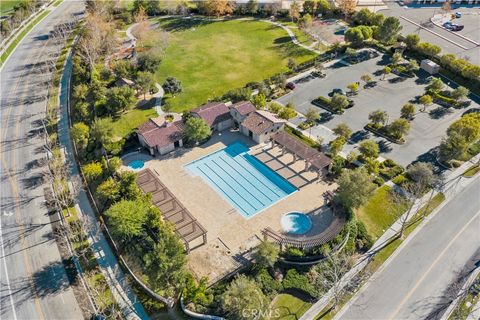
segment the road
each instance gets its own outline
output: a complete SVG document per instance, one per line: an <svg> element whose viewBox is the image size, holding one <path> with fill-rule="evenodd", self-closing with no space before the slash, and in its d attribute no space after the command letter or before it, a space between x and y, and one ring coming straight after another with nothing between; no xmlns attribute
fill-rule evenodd
<svg viewBox="0 0 480 320"><path fill-rule="evenodd" d="M447 203L424 227L407 239L404 244L369 281L337 315L335 319L438 319L446 307L446 301L453 300L453 292L447 289L455 287L455 280L466 266L471 266L480 259L480 200L478 196L480 191L480 180L478 177Z"/></svg>
<svg viewBox="0 0 480 320"><path fill-rule="evenodd" d="M52 74L41 64L61 49L62 43L49 41L48 35L55 25L73 19L72 14L83 11L83 3L79 1L65 1L26 36L3 67L0 74L1 102L0 100L1 164L0 194L1 198L0 231L0 296L0 319L83 319L82 313L68 280L54 237L50 218L44 205L44 181L41 174L47 169L38 162L46 156L43 147L42 124L41 119L45 118L47 84Z"/></svg>

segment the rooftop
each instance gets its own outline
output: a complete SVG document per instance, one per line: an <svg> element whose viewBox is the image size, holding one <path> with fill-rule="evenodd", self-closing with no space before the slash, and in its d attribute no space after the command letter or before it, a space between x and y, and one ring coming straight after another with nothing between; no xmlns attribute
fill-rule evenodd
<svg viewBox="0 0 480 320"><path fill-rule="evenodd" d="M244 116L256 111L256 109L254 105L251 102L247 101L240 101L242 102L238 102L232 105L230 108L236 109L239 114L243 116Z"/></svg>
<svg viewBox="0 0 480 320"><path fill-rule="evenodd" d="M154 118L141 125L137 131L137 133L143 136L147 144L151 147L155 147L157 146L164 147L182 139L183 135L184 125L181 120L174 122L170 123L163 121L163 122L158 118Z"/></svg>
<svg viewBox="0 0 480 320"><path fill-rule="evenodd" d="M243 126L251 131L256 134L261 134L268 130L272 127L274 123L283 123L287 121L279 118L275 115L269 112L265 111L258 110L249 114L245 120L242 123Z"/></svg>
<svg viewBox="0 0 480 320"><path fill-rule="evenodd" d="M214 125L227 120L231 117L229 109L225 103L221 102L211 102L194 109L191 112L201 118L210 126Z"/></svg>

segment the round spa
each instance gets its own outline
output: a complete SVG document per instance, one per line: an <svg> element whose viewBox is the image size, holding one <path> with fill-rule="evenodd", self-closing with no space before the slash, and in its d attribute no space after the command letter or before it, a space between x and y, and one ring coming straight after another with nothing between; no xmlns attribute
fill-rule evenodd
<svg viewBox="0 0 480 320"><path fill-rule="evenodd" d="M303 213L299 212L291 212L284 215L281 219L281 224L283 231L289 234L302 235L306 233L310 230L312 226L312 222L309 216Z"/></svg>

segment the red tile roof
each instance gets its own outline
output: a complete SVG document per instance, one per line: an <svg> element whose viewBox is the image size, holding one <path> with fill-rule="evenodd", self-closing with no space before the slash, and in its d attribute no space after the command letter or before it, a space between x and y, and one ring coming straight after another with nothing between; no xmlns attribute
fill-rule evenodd
<svg viewBox="0 0 480 320"><path fill-rule="evenodd" d="M261 134L268 130L273 126L274 122L268 119L259 113L257 112L253 112L248 115L242 123L241 125L248 129L254 133L257 134Z"/></svg>
<svg viewBox="0 0 480 320"><path fill-rule="evenodd" d="M170 123L166 123L160 127L153 119L151 119L140 126L136 133L143 136L147 144L151 147L164 147L182 139L183 136L184 126L183 122L181 120L174 122Z"/></svg>
<svg viewBox="0 0 480 320"><path fill-rule="evenodd" d="M219 123L227 120L231 118L230 112L228 107L224 103L220 102L211 102L199 107L192 110L192 114L196 115L204 120L210 127Z"/></svg>
<svg viewBox="0 0 480 320"><path fill-rule="evenodd" d="M256 109L254 105L251 102L247 101L240 101L242 102L238 102L232 105L230 108L236 109L239 114L243 116L250 114L252 112L256 111Z"/></svg>

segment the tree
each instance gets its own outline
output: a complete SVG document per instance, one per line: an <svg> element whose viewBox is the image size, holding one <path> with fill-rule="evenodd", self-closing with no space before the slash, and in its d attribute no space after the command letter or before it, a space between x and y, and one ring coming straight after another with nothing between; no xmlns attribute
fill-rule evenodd
<svg viewBox="0 0 480 320"><path fill-rule="evenodd" d="M295 0L290 4L289 13L289 17L291 18L292 22L297 21L300 16L300 6Z"/></svg>
<svg viewBox="0 0 480 320"><path fill-rule="evenodd" d="M401 24L398 18L394 17L387 17L379 28L378 31L378 40L386 44L389 44L396 40L397 37L402 28Z"/></svg>
<svg viewBox="0 0 480 320"><path fill-rule="evenodd" d="M421 42L416 45L416 49L421 53L427 56L432 57L436 56L437 55L441 52L441 48L435 45L425 42Z"/></svg>
<svg viewBox="0 0 480 320"><path fill-rule="evenodd" d="M366 158L368 159L365 159L365 163L364 165L369 174L371 174L378 175L380 168L380 163L378 160L370 158Z"/></svg>
<svg viewBox="0 0 480 320"><path fill-rule="evenodd" d="M269 111L273 113L278 114L283 108L283 106L277 102L273 101L274 102L271 102L268 108Z"/></svg>
<svg viewBox="0 0 480 320"><path fill-rule="evenodd" d="M437 176L433 173L433 166L429 163L421 162L417 162L409 166L407 170L408 175L415 183L419 184L420 188L420 192L423 194L426 190L428 188L434 185L438 180Z"/></svg>
<svg viewBox="0 0 480 320"><path fill-rule="evenodd" d="M332 10L332 7L330 3L326 0L317 0L316 3L316 13L318 14L325 15L329 15Z"/></svg>
<svg viewBox="0 0 480 320"><path fill-rule="evenodd" d="M253 253L253 258L257 264L265 267L272 268L277 260L279 255L279 248L271 242L266 241L262 241Z"/></svg>
<svg viewBox="0 0 480 320"><path fill-rule="evenodd" d="M373 177L369 174L365 168L361 167L353 170L350 169L344 170L338 179L338 188L334 199L348 209L353 208L358 208L366 202L376 188L376 186L373 182Z"/></svg>
<svg viewBox="0 0 480 320"><path fill-rule="evenodd" d="M136 183L137 175L133 172L129 171L125 171L120 174L118 178L118 182L120 189L120 193L122 198L128 200L136 200L141 199L142 195L141 191Z"/></svg>
<svg viewBox="0 0 480 320"><path fill-rule="evenodd" d="M440 78L432 78L432 79L429 83L427 87L427 90L430 90L436 92L441 91L445 86L443 82Z"/></svg>
<svg viewBox="0 0 480 320"><path fill-rule="evenodd" d="M298 24L300 28L305 29L309 28L312 26L313 22L312 16L308 13L299 19Z"/></svg>
<svg viewBox="0 0 480 320"><path fill-rule="evenodd" d="M349 28L345 33L345 40L349 41L354 46L358 46L362 44L365 39L363 34L362 30L357 27L352 27L354 28Z"/></svg>
<svg viewBox="0 0 480 320"><path fill-rule="evenodd" d="M339 0L337 3L340 9L345 16L345 18L347 18L354 13L357 6L357 1L355 0Z"/></svg>
<svg viewBox="0 0 480 320"><path fill-rule="evenodd" d="M186 283L184 289L183 287L182 296L185 304L193 303L203 305L209 305L213 300L213 295L207 291L208 285L208 277L202 277L196 284L195 278L190 274L186 274Z"/></svg>
<svg viewBox="0 0 480 320"><path fill-rule="evenodd" d="M289 58L287 63L287 67L291 70L294 70L297 66L297 64L295 60L291 58Z"/></svg>
<svg viewBox="0 0 480 320"><path fill-rule="evenodd" d="M371 158L375 159L378 157L379 153L379 148L378 143L373 140L365 140L359 144L359 151L364 158Z"/></svg>
<svg viewBox="0 0 480 320"><path fill-rule="evenodd" d="M134 90L128 86L124 86L120 87L113 87L107 90L106 94L107 104L107 108L110 114L112 115L121 111L125 111L131 108L136 105L137 100L136 99Z"/></svg>
<svg viewBox="0 0 480 320"><path fill-rule="evenodd" d="M115 202L120 199L120 188L118 184L114 179L110 177L99 185L96 190L96 193L99 199L104 207L108 207L110 204Z"/></svg>
<svg viewBox="0 0 480 320"><path fill-rule="evenodd" d="M343 139L347 140L351 137L352 133L352 131L345 122L338 124L333 130L334 133L339 136L345 138Z"/></svg>
<svg viewBox="0 0 480 320"><path fill-rule="evenodd" d="M90 135L89 131L90 129L85 123L79 122L80 123L75 123L72 127L71 131L71 135L74 142L79 151L83 152L87 146L89 137Z"/></svg>
<svg viewBox="0 0 480 320"><path fill-rule="evenodd" d="M412 120L415 114L416 110L415 105L414 105L411 103L406 103L401 109L401 117L408 120Z"/></svg>
<svg viewBox="0 0 480 320"><path fill-rule="evenodd" d="M81 84L75 85L73 89L73 98L77 101L86 101L89 93L89 88L87 84Z"/></svg>
<svg viewBox="0 0 480 320"><path fill-rule="evenodd" d="M457 133L452 133L442 140L440 146L440 150L439 154L441 159L447 161L461 157L468 150L469 144L463 136Z"/></svg>
<svg viewBox="0 0 480 320"><path fill-rule="evenodd" d="M174 96L179 93L182 92L182 87L181 82L177 79L173 77L167 77L163 85L162 86L166 93L168 93Z"/></svg>
<svg viewBox="0 0 480 320"><path fill-rule="evenodd" d="M218 17L231 14L233 13L233 9L231 4L229 1L225 0L208 0L200 4L205 14L210 16L214 16Z"/></svg>
<svg viewBox="0 0 480 320"><path fill-rule="evenodd" d="M355 13L353 19L356 25L370 25L374 15L376 14L372 12L369 9L365 8L364 8Z"/></svg>
<svg viewBox="0 0 480 320"><path fill-rule="evenodd" d="M147 201L141 200L121 200L110 207L105 213L108 218L108 223L111 229L112 234L122 240L126 241L138 236L142 233L144 224L147 220L148 211L150 210L150 206Z"/></svg>
<svg viewBox="0 0 480 320"><path fill-rule="evenodd" d="M351 93L356 94L358 93L359 88L359 84L355 82L353 83L348 84L347 88L349 89Z"/></svg>
<svg viewBox="0 0 480 320"><path fill-rule="evenodd" d="M447 135L457 134L465 138L468 144L475 143L480 137L480 114L476 113L470 113L464 115L458 120L452 123L447 130Z"/></svg>
<svg viewBox="0 0 480 320"><path fill-rule="evenodd" d="M306 121L309 123L313 123L316 121L320 118L320 116L319 112L315 109L311 107L312 108L307 109L307 111L305 114Z"/></svg>
<svg viewBox="0 0 480 320"><path fill-rule="evenodd" d="M405 43L407 46L407 48L411 49L415 48L418 43L420 42L420 38L418 34L410 34L405 37Z"/></svg>
<svg viewBox="0 0 480 320"><path fill-rule="evenodd" d="M368 40L372 38L373 34L373 30L372 27L366 26L359 26L355 28L357 28L361 31L364 38L364 40Z"/></svg>
<svg viewBox="0 0 480 320"><path fill-rule="evenodd" d="M220 299L222 308L226 313L228 319L252 319L259 314L263 314L268 307L268 303L269 301L255 282L254 280L248 278L246 275L240 274L229 284L226 290L222 295Z"/></svg>
<svg viewBox="0 0 480 320"><path fill-rule="evenodd" d="M392 70L390 67L386 66L387 67L384 67L382 71L383 75L382 81L383 80L385 80L386 75L390 74Z"/></svg>
<svg viewBox="0 0 480 320"><path fill-rule="evenodd" d="M368 117L368 118L373 124L377 126L380 125L385 125L388 120L388 115L386 111L381 110L378 110L371 112Z"/></svg>
<svg viewBox="0 0 480 320"><path fill-rule="evenodd" d="M155 291L159 291L163 295L173 296L185 283L186 273L185 269L186 259L184 252L184 246L174 231L174 227L170 224L168 224L161 219L159 210L155 208L154 220L152 224L156 225L158 241L153 244L152 250L148 251L143 258L146 273Z"/></svg>
<svg viewBox="0 0 480 320"><path fill-rule="evenodd" d="M87 181L92 182L96 180L102 175L103 171L102 164L96 161L94 161L89 163L82 166L82 171Z"/></svg>
<svg viewBox="0 0 480 320"><path fill-rule="evenodd" d="M315 14L316 10L316 1L312 0L305 0L303 4L303 10L306 14L313 15Z"/></svg>
<svg viewBox="0 0 480 320"><path fill-rule="evenodd" d="M336 156L343 148L346 142L346 140L344 137L340 136L330 142L329 147L330 153L334 156Z"/></svg>
<svg viewBox="0 0 480 320"><path fill-rule="evenodd" d="M109 159L105 166L108 171L109 175L113 176L113 175L117 173L118 169L119 170L123 163L121 159L118 157L113 157Z"/></svg>
<svg viewBox="0 0 480 320"><path fill-rule="evenodd" d="M211 134L211 130L209 126L205 122L202 118L190 117L185 124L185 136L189 141L197 143L201 141L206 140Z"/></svg>
<svg viewBox="0 0 480 320"><path fill-rule="evenodd" d="M151 91L154 90L155 86L155 82L153 74L149 72L138 72L137 75L136 82L136 86L140 94L143 94L144 100L146 99L146 93Z"/></svg>
<svg viewBox="0 0 480 320"><path fill-rule="evenodd" d="M419 66L416 60L414 59L410 59L408 63L405 67L407 72L410 73L411 73L415 72L419 70Z"/></svg>
<svg viewBox="0 0 480 320"><path fill-rule="evenodd" d="M108 118L103 118L99 119L95 119L92 124L90 134L94 140L97 146L103 148L112 142L113 134L113 129L110 122Z"/></svg>
<svg viewBox="0 0 480 320"><path fill-rule="evenodd" d="M462 86L459 86L451 92L451 97L456 100L456 101L465 99L468 95L469 94L469 90L466 88Z"/></svg>
<svg viewBox="0 0 480 320"><path fill-rule="evenodd" d="M361 80L365 82L365 84L369 84L372 80L372 78L369 74L365 74L361 76Z"/></svg>
<svg viewBox="0 0 480 320"><path fill-rule="evenodd" d="M294 108L289 108L287 104L287 107L283 108L279 111L278 116L282 119L288 120L289 119L293 118L297 116L297 114Z"/></svg>
<svg viewBox="0 0 480 320"><path fill-rule="evenodd" d="M257 13L258 9L258 1L256 0L249 0L247 3L246 8L247 6L247 10L251 15L255 15Z"/></svg>
<svg viewBox="0 0 480 320"><path fill-rule="evenodd" d="M433 99L430 95L426 94L422 96L419 99L420 104L424 105L422 111L425 111L426 107L432 104L433 103Z"/></svg>
<svg viewBox="0 0 480 320"><path fill-rule="evenodd" d="M393 135L396 139L402 139L404 135L408 134L408 133L410 129L410 123L405 119L400 118L395 120L388 126L388 130L392 136Z"/></svg>
<svg viewBox="0 0 480 320"><path fill-rule="evenodd" d="M338 94L334 94L332 98L330 103L332 107L336 110L340 111L340 112L344 110L344 109L348 107L349 103L348 99L344 95Z"/></svg>
<svg viewBox="0 0 480 320"><path fill-rule="evenodd" d="M463 68L461 73L462 75L462 76L468 79L472 79L474 80L479 78L480 76L480 66L469 64L464 69Z"/></svg>
<svg viewBox="0 0 480 320"><path fill-rule="evenodd" d="M155 73L157 70L161 62L161 57L158 55L146 52L145 52L138 54L137 63L137 69L140 71Z"/></svg>
<svg viewBox="0 0 480 320"><path fill-rule="evenodd" d="M264 94L260 93L258 94L253 96L251 100L252 104L255 105L256 108L260 110L265 108L267 101L266 102L266 97Z"/></svg>
<svg viewBox="0 0 480 320"><path fill-rule="evenodd" d="M392 55L391 60L393 66L399 65L398 64L402 59L402 55L398 52L396 52Z"/></svg>

